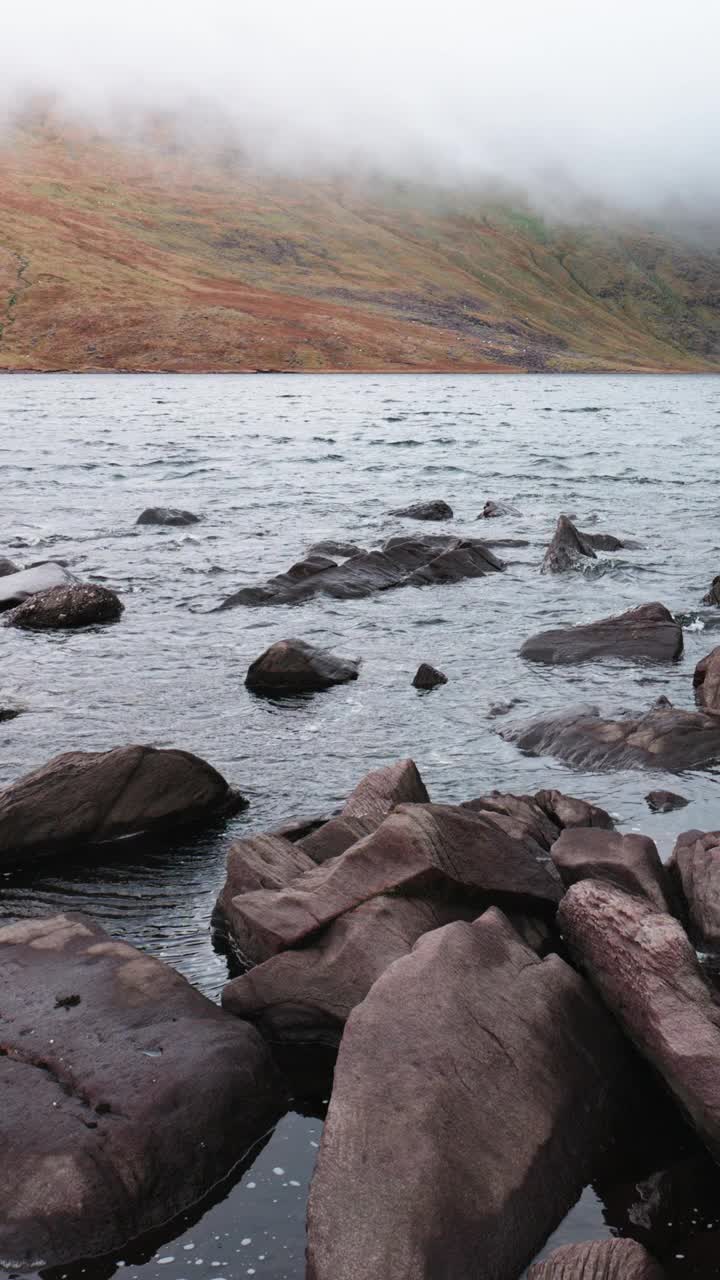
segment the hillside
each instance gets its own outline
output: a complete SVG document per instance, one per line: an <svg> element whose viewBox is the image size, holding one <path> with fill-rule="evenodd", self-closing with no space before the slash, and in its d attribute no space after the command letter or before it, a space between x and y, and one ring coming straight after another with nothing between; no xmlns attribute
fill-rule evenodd
<svg viewBox="0 0 720 1280"><path fill-rule="evenodd" d="M720 370L720 253L646 226L556 225L521 205L388 183L306 180L261 175L234 150L201 154L158 139L123 144L45 119L25 123L0 138L0 368L16 370L501 370Z"/></svg>

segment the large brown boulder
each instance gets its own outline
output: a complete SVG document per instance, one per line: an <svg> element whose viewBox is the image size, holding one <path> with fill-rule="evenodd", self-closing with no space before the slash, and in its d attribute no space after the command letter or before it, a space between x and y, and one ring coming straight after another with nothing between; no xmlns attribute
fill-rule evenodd
<svg viewBox="0 0 720 1280"><path fill-rule="evenodd" d="M532 1266L527 1273L527 1280L664 1280L665 1273L643 1246L631 1239L609 1239L579 1244L569 1244L557 1249L545 1260Z"/></svg>
<svg viewBox="0 0 720 1280"><path fill-rule="evenodd" d="M464 892L467 901L480 900L481 895L511 909L552 916L563 891L554 869L538 861L522 842L506 834L488 817L448 806L424 805L401 805L374 832L338 857L307 872L279 891L260 890L235 897L232 904L240 951L259 961L303 942L346 912L381 894L426 895L430 888L444 894Z"/></svg>
<svg viewBox="0 0 720 1280"><path fill-rule="evenodd" d="M574 885L565 895L557 918L569 948L605 1002L638 1049L658 1071L716 1160L720 1158L720 1006L704 979L694 950L678 920L656 909L643 898L629 895L612 885L588 880Z"/></svg>
<svg viewBox="0 0 720 1280"><path fill-rule="evenodd" d="M4 625L30 630L73 629L116 622L125 608L116 593L108 588L93 583L72 583L35 594L5 614Z"/></svg>
<svg viewBox="0 0 720 1280"><path fill-rule="evenodd" d="M234 842L227 855L225 883L219 895L213 912L212 923L214 939L221 946L233 952L244 965L252 958L244 953L241 945L244 932L243 922L235 920L234 899L240 895L260 889L279 890L304 873L314 868L315 864L299 845L277 835L259 834Z"/></svg>
<svg viewBox="0 0 720 1280"><path fill-rule="evenodd" d="M698 946L710 950L717 950L720 946L720 832L701 832L693 830L681 834L676 841L669 866L685 907L691 935Z"/></svg>
<svg viewBox="0 0 720 1280"><path fill-rule="evenodd" d="M296 639L288 639L274 643L250 665L244 684L254 692L266 695L285 695L324 690L335 685L358 679L359 661L339 658L330 652Z"/></svg>
<svg viewBox="0 0 720 1280"><path fill-rule="evenodd" d="M490 910L474 923L454 923L424 935L410 954L392 963L348 1019L336 1066L333 1090L310 1196L308 1215L308 1280L458 1280L462 1275L504 1280L516 1277L560 1221L592 1173L594 1162L612 1124L615 1100L627 1067L623 1040L584 981L556 955L540 962L498 911Z"/></svg>
<svg viewBox="0 0 720 1280"><path fill-rule="evenodd" d="M45 592L57 587L62 587L75 582L74 576L61 565L49 562L37 565L25 570L5 575L0 580L0 613L11 609L21 604L30 597L41 592Z"/></svg>
<svg viewBox="0 0 720 1280"><path fill-rule="evenodd" d="M38 858L66 844L93 844L124 836L209 820L232 813L246 803L208 763L189 752L134 745L103 752L70 752L55 757L44 766L0 791L0 864Z"/></svg>
<svg viewBox="0 0 720 1280"><path fill-rule="evenodd" d="M683 653L683 630L664 605L655 602L635 608L619 615L606 618L584 625L541 632L526 641L520 651L520 656L530 660L551 664L572 664L604 657L660 662L676 661Z"/></svg>
<svg viewBox="0 0 720 1280"><path fill-rule="evenodd" d="M553 538L547 549L541 569L542 573L553 573L564 572L578 567L584 558L596 559L596 552L567 516L561 515L558 519Z"/></svg>
<svg viewBox="0 0 720 1280"><path fill-rule="evenodd" d="M613 884L626 892L642 895L660 911L670 911L672 895L666 872L654 841L643 835L580 828L563 832L552 847L551 856L563 882L567 887L582 880L597 880Z"/></svg>
<svg viewBox="0 0 720 1280"><path fill-rule="evenodd" d="M515 795L496 791L463 803L462 807L486 814L509 834L535 848L539 855L548 853L565 827L592 827L612 829L614 821L605 810L581 800L553 791L545 790L531 795Z"/></svg>
<svg viewBox="0 0 720 1280"><path fill-rule="evenodd" d="M697 704L705 710L712 713L720 714L720 645L698 662L693 675L693 685Z"/></svg>
<svg viewBox="0 0 720 1280"><path fill-rule="evenodd" d="M0 1257L8 1269L37 1270L116 1250L141 1233L160 1226L193 1204L224 1176L284 1109L284 1096L264 1043L255 1029L227 1015L163 963L109 936L87 918L62 915L47 919L29 920L0 929L0 1044L0 1084L2 1091L0 1186Z"/></svg>
<svg viewBox="0 0 720 1280"><path fill-rule="evenodd" d="M394 807L402 803L428 803L429 797L425 785L414 762L410 759L403 759L388 766L384 766L367 774L349 796L340 814L334 817L299 841L300 847L318 864L344 853L349 847L375 830Z"/></svg>
<svg viewBox="0 0 720 1280"><path fill-rule="evenodd" d="M667 705L654 707L643 715L618 719L602 718L597 707L582 706L504 727L499 735L530 755L552 755L577 768L609 768L646 767L678 771L709 763L720 757L720 717L702 712L690 712Z"/></svg>

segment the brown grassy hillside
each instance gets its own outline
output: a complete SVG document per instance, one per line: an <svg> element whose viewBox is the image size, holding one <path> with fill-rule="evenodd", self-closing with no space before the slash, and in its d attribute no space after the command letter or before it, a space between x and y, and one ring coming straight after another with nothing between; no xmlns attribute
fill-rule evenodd
<svg viewBox="0 0 720 1280"><path fill-rule="evenodd" d="M311 370L676 369L720 369L720 254L650 228L554 225L524 207L406 186L268 177L250 169L236 152L202 153L160 141L120 143L46 119L27 122L0 138L0 369L238 370L263 369Z"/></svg>

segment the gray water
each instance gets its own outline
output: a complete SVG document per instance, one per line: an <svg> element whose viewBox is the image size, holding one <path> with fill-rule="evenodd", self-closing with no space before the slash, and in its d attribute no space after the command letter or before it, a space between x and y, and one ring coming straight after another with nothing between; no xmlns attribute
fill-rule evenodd
<svg viewBox="0 0 720 1280"><path fill-rule="evenodd" d="M520 793L553 786L608 807L623 830L643 830L668 854L678 830L720 827L720 771L586 773L522 755L496 734L511 719L590 700L607 712L647 708L661 693L689 708L693 665L718 641L720 613L698 603L720 566L715 460L720 421L720 382L712 377L526 376L30 376L0 376L0 466L4 483L0 552L23 564L57 557L79 576L117 588L127 607L119 625L77 634L4 632L0 703L22 705L23 715L0 725L0 784L12 780L65 749L96 750L134 741L187 748L207 758L249 797L250 807L224 830L193 844L56 861L33 873L0 878L0 917L8 919L67 908L87 910L104 927L177 967L206 994L216 999L228 970L210 944L209 921L230 839L302 815L334 810L367 769L411 754L436 801L458 802L496 787ZM322 1121L291 1113L226 1197L171 1242L115 1260L129 1280L256 1275L259 1280L302 1280L304 1201ZM301 606L209 612L225 594L286 569L314 541L332 536L370 547L405 529L446 528L474 536L525 539L528 546L506 550L507 572L458 584L390 592L356 602L316 598ZM539 628L590 620L656 599L683 616L685 659L669 669L600 662L563 670L525 663L516 656L523 640ZM270 703L248 694L243 683L248 665L271 641L293 635L363 660L359 681L310 698ZM638 538L643 549L600 556L585 572L546 578L537 571L559 512L574 513L581 528ZM449 500L456 517L448 526L421 526L389 516L390 508L433 496ZM201 524L184 529L135 528L139 511L153 504L186 507L204 516ZM557 1238L608 1234L600 1204L589 1190ZM649 813L643 796L656 786L680 790L692 803L665 817ZM426 696L411 688L412 673L423 659L445 670L450 683ZM476 523L486 498L509 500L522 516ZM672 1274L701 1274L678 1259ZM493 707L511 701L507 716L488 716Z"/></svg>

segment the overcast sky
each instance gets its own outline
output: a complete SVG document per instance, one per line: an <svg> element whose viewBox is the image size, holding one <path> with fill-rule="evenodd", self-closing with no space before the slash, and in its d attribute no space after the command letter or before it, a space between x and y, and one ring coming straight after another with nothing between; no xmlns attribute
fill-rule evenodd
<svg viewBox="0 0 720 1280"><path fill-rule="evenodd" d="M278 160L310 166L367 162L401 175L436 170L449 177L493 174L533 186L559 172L586 192L625 202L656 203L677 197L720 208L720 3L716 0L543 0L433 0L252 0L50 0L19 0L3 13L0 35L0 108L5 112L28 90L58 89L71 107L95 117L120 103L189 109L197 116L217 112L233 123L243 142Z"/></svg>

